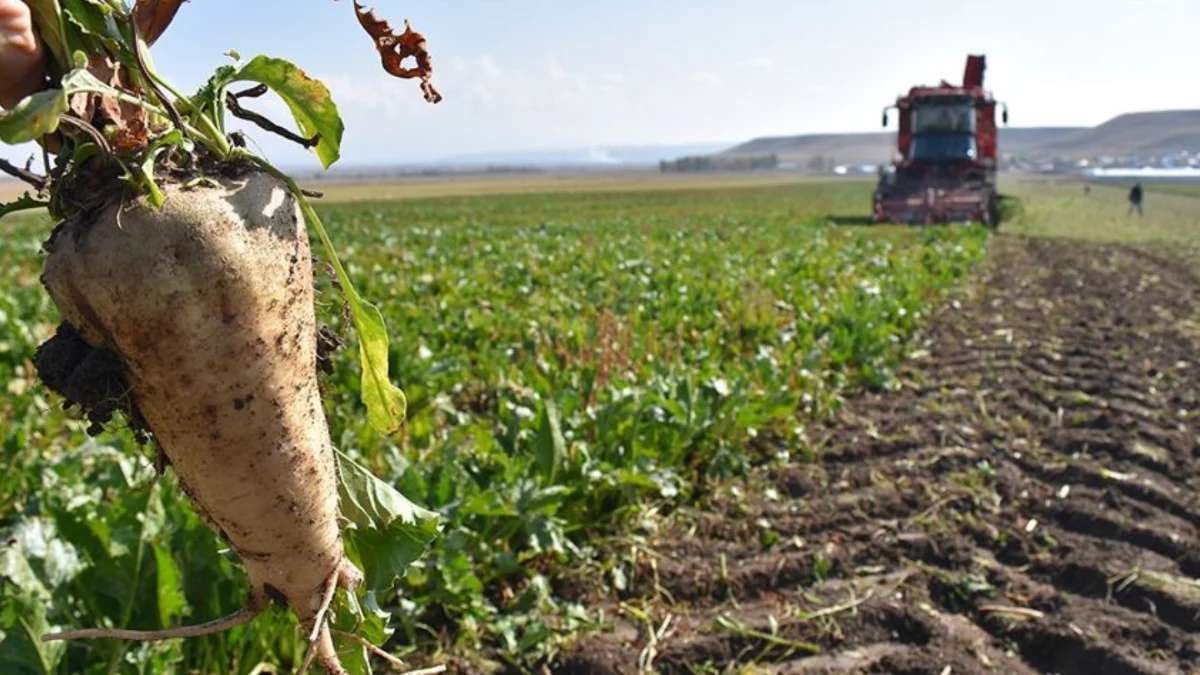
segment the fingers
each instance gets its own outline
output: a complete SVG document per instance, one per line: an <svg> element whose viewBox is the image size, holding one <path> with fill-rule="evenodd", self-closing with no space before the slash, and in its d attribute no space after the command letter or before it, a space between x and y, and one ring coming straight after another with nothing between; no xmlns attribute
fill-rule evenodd
<svg viewBox="0 0 1200 675"><path fill-rule="evenodd" d="M40 90L46 75L44 45L35 32L29 7L20 0L0 0L0 106L9 110L25 97Z"/></svg>

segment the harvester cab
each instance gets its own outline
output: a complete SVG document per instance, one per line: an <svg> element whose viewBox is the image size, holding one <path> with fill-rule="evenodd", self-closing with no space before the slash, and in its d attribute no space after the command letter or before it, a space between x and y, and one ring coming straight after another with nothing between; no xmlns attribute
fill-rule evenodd
<svg viewBox="0 0 1200 675"><path fill-rule="evenodd" d="M888 127L888 111L894 109L899 113L896 155L888 169L882 173L873 200L873 222L932 223L975 221L994 227L999 221L999 197L996 186L998 133L995 121L995 107L1001 106L1003 124L1008 122L1007 105L996 101L983 87L984 55L970 55L967 59L962 86L956 86L944 81L934 87L916 86L883 110L883 127Z"/></svg>

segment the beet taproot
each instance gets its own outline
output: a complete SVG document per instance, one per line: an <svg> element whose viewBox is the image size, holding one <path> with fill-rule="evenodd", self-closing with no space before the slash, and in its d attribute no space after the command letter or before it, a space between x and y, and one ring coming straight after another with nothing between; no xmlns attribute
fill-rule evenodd
<svg viewBox="0 0 1200 675"><path fill-rule="evenodd" d="M317 643L316 661L335 674L342 672L323 615L337 586L354 590L362 575L345 557L339 525L337 464L318 388L317 341L312 262L304 218L287 186L266 172L248 168L238 176L220 178L216 187L165 184L162 208L114 200L99 210L66 220L49 241L42 281L67 322L91 348L115 355L123 366L131 408L159 445L196 509L240 558L251 585L249 606L234 619L246 621L274 599L288 606ZM107 636L158 640L156 632L75 631L50 637L69 638Z"/></svg>
<svg viewBox="0 0 1200 675"><path fill-rule="evenodd" d="M326 169L339 159L344 124L327 87L290 61L260 54L244 62L235 51L192 96L183 95L153 68L148 49L174 19L185 0L151 0L68 3L28 0L19 21L44 52L45 79L0 115L0 141L14 145L36 140L47 150L45 177L0 161L0 167L35 189L0 210L0 214L43 207L58 224L50 235L42 281L63 318L58 331L34 356L44 384L81 409L95 435L119 412L141 441L157 445L159 471L173 470L197 511L240 559L251 585L247 606L230 616L200 625L153 631L96 628L43 635L42 640L108 638L155 640L211 634L250 620L274 600L295 613L310 643L301 672L315 660L334 675L345 673L333 644L333 633L394 661L357 631L369 632L354 592L384 592L436 535L436 518L332 446L317 371L332 369L327 352L340 341L316 326L312 256L306 227L311 225L337 278L357 338L366 421L377 433L394 434L403 423L408 402L388 374L389 346L383 314L357 293L306 193L293 179L247 149L245 133L225 129L231 115L311 150ZM427 102L440 102L425 38L406 22L403 34L355 1L354 12L391 76L419 81ZM296 125L293 132L241 103L271 92L283 99ZM327 614L340 587L351 594L337 619L354 630L334 631ZM355 657L355 670L370 670Z"/></svg>

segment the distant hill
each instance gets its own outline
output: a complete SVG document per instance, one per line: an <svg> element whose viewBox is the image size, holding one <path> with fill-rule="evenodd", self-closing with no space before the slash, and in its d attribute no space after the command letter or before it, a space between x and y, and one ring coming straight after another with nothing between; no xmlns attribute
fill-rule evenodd
<svg viewBox="0 0 1200 675"><path fill-rule="evenodd" d="M1131 113L1118 116L1096 127L1083 129L1047 142L1042 149L1045 153L1071 156L1122 155L1158 155L1185 150L1192 152L1200 152L1200 110L1179 110Z"/></svg>
<svg viewBox="0 0 1200 675"><path fill-rule="evenodd" d="M1026 127L1000 128L1000 148L1002 153L1023 156L1032 159L1046 159L1055 157L1076 158L1100 156L1158 155L1183 150L1200 153L1200 110L1129 113L1116 117L1096 127ZM806 164L816 156L843 164L873 164L886 161L893 151L895 140L894 126L891 131L863 133L821 134L758 138L724 150L719 154L735 156L777 154L782 162Z"/></svg>

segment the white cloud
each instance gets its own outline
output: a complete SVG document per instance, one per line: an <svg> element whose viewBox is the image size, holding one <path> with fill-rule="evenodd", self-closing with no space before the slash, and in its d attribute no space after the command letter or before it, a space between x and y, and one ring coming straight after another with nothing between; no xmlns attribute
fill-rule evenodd
<svg viewBox="0 0 1200 675"><path fill-rule="evenodd" d="M570 74L562 66L555 57L552 56L547 58L547 71L551 83L560 85L565 83L571 79Z"/></svg>
<svg viewBox="0 0 1200 675"><path fill-rule="evenodd" d="M480 103L486 107L492 107L495 103L495 97L486 85L478 83L471 86L469 90L471 96L473 100Z"/></svg>
<svg viewBox="0 0 1200 675"><path fill-rule="evenodd" d="M416 80L403 80L382 73L363 76L330 75L318 78L327 85L334 100L345 117L350 112L366 112L375 117L381 117L385 119L398 119L406 116L419 103L427 105L421 98Z"/></svg>
<svg viewBox="0 0 1200 675"><path fill-rule="evenodd" d="M769 57L757 57L740 61L739 66L746 68L769 69L773 68L775 64L773 60Z"/></svg>
<svg viewBox="0 0 1200 675"><path fill-rule="evenodd" d="M547 59L547 71L550 82L556 94L568 93L575 97L592 93L593 87L590 80L585 73L571 72L564 68L556 58L552 56Z"/></svg>
<svg viewBox="0 0 1200 675"><path fill-rule="evenodd" d="M491 55L484 55L478 58L479 69L487 79L495 81L500 80L503 76L503 71L500 69Z"/></svg>
<svg viewBox="0 0 1200 675"><path fill-rule="evenodd" d="M450 56L434 74L434 83L446 98L436 106L423 101L417 82L361 69L313 74L328 85L345 121L342 165L371 162L418 161L462 153L561 147L591 147L594 162L613 161L601 148L618 143L688 142L711 135L729 135L721 121L714 126L713 119L728 119L721 101L724 89L739 86L713 71L658 68L626 72L614 71L612 63L589 66L551 54L531 61L504 61L493 54ZM313 160L298 148L259 132L252 134L276 162L285 159L309 167ZM262 99L257 105L274 113L279 104ZM686 113L680 113L680 102L691 102Z"/></svg>

